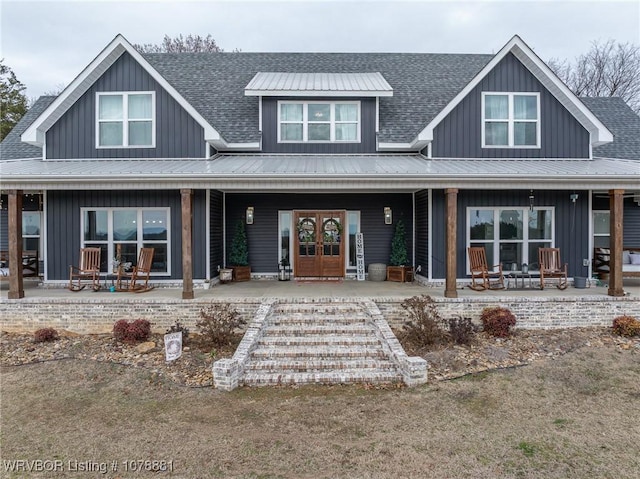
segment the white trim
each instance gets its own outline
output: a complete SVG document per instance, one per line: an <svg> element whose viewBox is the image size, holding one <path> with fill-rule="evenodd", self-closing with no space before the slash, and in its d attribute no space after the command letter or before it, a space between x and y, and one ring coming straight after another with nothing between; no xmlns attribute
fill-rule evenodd
<svg viewBox="0 0 640 479"><path fill-rule="evenodd" d="M346 91L324 90L316 90L312 91L306 90L279 90L275 91L267 90L253 90L249 91L245 90L245 96L276 96L299 97L309 98L318 97L389 97L393 96L393 91L373 90L354 90Z"/></svg>
<svg viewBox="0 0 640 479"><path fill-rule="evenodd" d="M483 149L540 149L541 141L541 124L540 101L540 92L513 92L491 91L483 91L481 94L481 145ZM507 96L508 103L507 105L508 109L507 118L503 119L489 119L485 118L485 98L488 96ZM486 124L492 122L507 123L508 132L507 145L487 145L485 140ZM537 116L535 120L527 119L515 119L515 96L528 96L536 98L536 110ZM531 123L536 123L536 145L515 145L515 122Z"/></svg>
<svg viewBox="0 0 640 479"><path fill-rule="evenodd" d="M95 93L95 149L147 149L156 147L156 98L155 91L101 91ZM128 98L132 95L151 95L151 119L138 119L130 120L128 112ZM100 120L100 96L122 96L122 119L118 120ZM151 145L129 145L129 123L133 121L151 121ZM100 129L99 127L101 122L116 122L114 121L122 122L122 145L100 145Z"/></svg>
<svg viewBox="0 0 640 479"><path fill-rule="evenodd" d="M361 109L361 101L307 101L281 100L277 102L277 142L284 144L313 143L337 143L341 144L350 143L361 143L361 130L362 126ZM357 121L337 121L335 118L335 105L355 105L357 108ZM308 133L309 125L318 124L328 124L330 128L330 140L308 140ZM281 105L288 105L302 105L302 121L281 121ZM328 121L316 122L309 119L308 110L310 104L317 105L329 105L330 113ZM302 124L302 140L281 140L281 127L283 123L286 124ZM355 140L338 140L335 138L336 126L340 124L353 124L355 123L357 127Z"/></svg>
<svg viewBox="0 0 640 479"><path fill-rule="evenodd" d="M226 254L227 247L226 224L226 192L222 192L222 234L223 242L222 240L223 248L223 255L221 268L226 268L226 264L227 252Z"/></svg>
<svg viewBox="0 0 640 479"><path fill-rule="evenodd" d="M221 139L217 140L209 140L209 143L219 152L225 152L237 150L238 151L261 151L261 142L239 143L228 143Z"/></svg>
<svg viewBox="0 0 640 479"><path fill-rule="evenodd" d="M263 112L263 100L262 96L258 96L258 131L262 134L263 122L262 116Z"/></svg>
<svg viewBox="0 0 640 479"><path fill-rule="evenodd" d="M103 73L107 71L120 56L127 51L155 81L173 97L204 130L204 140L209 141L223 140L221 136L217 130L170 84L122 35L118 34L45 110L35 120L25 131L21 136L21 141L37 146L42 146L48 129L59 120L66 111L73 106L76 102L95 82Z"/></svg>
<svg viewBox="0 0 640 479"><path fill-rule="evenodd" d="M592 145L597 146L613 141L613 135L606 127L550 69L526 44L519 36L515 35L491 60L434 118L417 136L414 142L425 141L429 142L433 141L433 134L435 129L444 119L481 81L508 53L513 53L534 76L540 81L561 104L570 111L573 115L591 134Z"/></svg>
<svg viewBox="0 0 640 479"><path fill-rule="evenodd" d="M381 152L418 152L425 148L429 143L426 141L416 141L409 143L403 143L381 142L378 143L377 150Z"/></svg>
<svg viewBox="0 0 640 479"><path fill-rule="evenodd" d="M47 204L48 200L47 195L48 191L43 189L42 194L42 209L43 207L42 216L43 225L42 228L42 232L44 236L42 241L43 245L42 257L43 259L43 277L44 281L48 281L48 240L47 242L48 234L48 225Z"/></svg>

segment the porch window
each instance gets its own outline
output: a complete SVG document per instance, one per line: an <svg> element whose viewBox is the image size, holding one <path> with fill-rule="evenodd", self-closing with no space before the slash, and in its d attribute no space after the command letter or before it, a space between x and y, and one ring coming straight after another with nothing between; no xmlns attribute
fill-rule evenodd
<svg viewBox="0 0 640 479"><path fill-rule="evenodd" d="M593 211L593 246L596 248L609 248L610 244L610 211Z"/></svg>
<svg viewBox="0 0 640 479"><path fill-rule="evenodd" d="M97 111L96 143L98 148L155 147L155 92L104 93L100 91L97 95Z"/></svg>
<svg viewBox="0 0 640 479"><path fill-rule="evenodd" d="M496 93L482 92L482 148L540 148L540 123L539 118L540 104L539 93Z"/></svg>
<svg viewBox="0 0 640 479"><path fill-rule="evenodd" d="M531 264L538 262L538 248L553 246L554 216L554 208L536 208L532 211L527 208L472 208L467 208L467 246L484 246L487 254L488 265L502 264L504 270L511 270L514 263L519 271L523 263Z"/></svg>
<svg viewBox="0 0 640 479"><path fill-rule="evenodd" d="M279 101L278 106L278 142L284 143L289 142L360 142L360 102L331 102L321 101L311 102Z"/></svg>
<svg viewBox="0 0 640 479"><path fill-rule="evenodd" d="M112 263L120 251L120 262L130 262L135 266L141 247L154 247L154 254L152 272L170 274L170 227L169 223L170 213L169 208L158 209L146 208L114 208L110 209L84 209L82 213L82 247L101 247L101 270L105 272L112 270Z"/></svg>
<svg viewBox="0 0 640 479"><path fill-rule="evenodd" d="M22 226L23 250L36 251L41 251L41 213L40 211L22 211Z"/></svg>

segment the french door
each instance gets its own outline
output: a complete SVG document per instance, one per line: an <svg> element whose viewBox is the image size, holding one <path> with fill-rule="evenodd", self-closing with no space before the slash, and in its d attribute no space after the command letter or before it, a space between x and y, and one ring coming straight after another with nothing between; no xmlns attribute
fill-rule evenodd
<svg viewBox="0 0 640 479"><path fill-rule="evenodd" d="M345 211L294 211L294 218L295 233L294 238L294 274L298 277L344 277L345 272L344 243L344 229Z"/></svg>

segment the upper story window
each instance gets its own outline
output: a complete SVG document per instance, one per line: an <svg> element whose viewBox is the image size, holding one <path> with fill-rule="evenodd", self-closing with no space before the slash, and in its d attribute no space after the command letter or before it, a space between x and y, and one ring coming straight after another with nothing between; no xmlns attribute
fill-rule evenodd
<svg viewBox="0 0 640 479"><path fill-rule="evenodd" d="M313 102L279 101L278 106L278 142L360 142L360 102L325 102L319 101Z"/></svg>
<svg viewBox="0 0 640 479"><path fill-rule="evenodd" d="M155 92L119 92L115 93L109 92L102 92L97 94L97 116L96 143L98 148L126 148L155 147Z"/></svg>
<svg viewBox="0 0 640 479"><path fill-rule="evenodd" d="M482 136L482 148L540 148L540 102L539 93L496 93L482 92L482 119L483 123Z"/></svg>

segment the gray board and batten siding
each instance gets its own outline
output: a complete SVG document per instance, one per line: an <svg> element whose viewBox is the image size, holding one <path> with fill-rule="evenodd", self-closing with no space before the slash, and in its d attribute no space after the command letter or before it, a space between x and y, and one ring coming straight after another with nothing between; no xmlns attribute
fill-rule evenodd
<svg viewBox="0 0 640 479"><path fill-rule="evenodd" d="M205 154L204 130L126 51L71 107L46 133L46 154L49 159L112 158L204 158ZM155 91L156 110L156 148L96 148L96 92L119 92L139 91Z"/></svg>
<svg viewBox="0 0 640 479"><path fill-rule="evenodd" d="M209 214L210 230L209 234L210 236L210 267L211 277L219 277L218 266L223 267L224 263L224 196L222 192L215 190L210 190L210 196L209 200L210 208Z"/></svg>
<svg viewBox="0 0 640 479"><path fill-rule="evenodd" d="M415 240L416 244L415 251L415 268L420 268L420 274L426 277L428 275L429 255L429 223L428 219L429 205L429 190L422 190L415 193L414 199L415 203L415 220L416 224L415 231Z"/></svg>
<svg viewBox="0 0 640 479"><path fill-rule="evenodd" d="M46 209L47 213L47 263L47 280L64 280L69 278L69 265L77 265L81 241L81 208L125 208L129 207L142 208L170 208L170 222L171 276L154 276L155 279L182 279L181 202L180 190L98 191L47 191ZM194 194L193 209L193 279L204 279L206 274L206 211L205 190L196 190ZM102 259L103 265L110 265L111 258Z"/></svg>
<svg viewBox="0 0 640 479"><path fill-rule="evenodd" d="M431 155L436 158L589 158L589 133L573 116L535 77L511 52L490 71L472 91L451 111L435 129ZM503 92L540 92L540 148L482 148L481 136L482 128L481 93L490 91Z"/></svg>
<svg viewBox="0 0 640 479"><path fill-rule="evenodd" d="M413 212L411 194L293 194L244 194L227 193L225 197L226 213L226 238L227 246L231 243L238 219L244 222L246 207L254 206L254 223L246 226L250 264L253 273L273 273L278 271L278 212L296 210L337 210L360 211L361 231L364 237L365 263L367 267L371 263L388 263L392 238L397 221L402 218L405 226L408 252L412 251ZM384 220L384 206L391 206L393 214L393 225L385 225Z"/></svg>
<svg viewBox="0 0 640 479"><path fill-rule="evenodd" d="M262 97L262 126L263 130L262 143L262 153L292 153L315 154L349 154L376 153L376 98L339 98L340 101L361 101L361 142L338 142L332 143L328 142L284 143L278 143L277 133L278 129L278 100L301 100L301 98L282 98ZM336 100L336 98L314 98L313 101L323 101Z"/></svg>
<svg viewBox="0 0 640 479"><path fill-rule="evenodd" d="M640 205L637 204L631 196L623 199L623 246L635 248L640 247ZM592 206L593 211L609 211L610 207L610 200L607 193L602 193L594 195Z"/></svg>
<svg viewBox="0 0 640 479"><path fill-rule="evenodd" d="M588 276L588 267L583 267L583 259L590 258L589 224L590 220L588 191L557 191L539 190L534 192L534 206L539 207L547 206L555 208L555 247L561 248L561 260L568 265L568 276ZM523 190L499 191L471 191L465 190L458 193L457 244L457 278L468 277L466 267L467 263L466 238L466 212L468 207L476 208L485 207L529 207L529 191ZM445 195L443 190L433 190L432 199L432 249L431 257L433 278L438 279L445 278L446 249L446 212ZM571 193L579 193L579 199L574 204L570 199ZM537 258L533 261L537 263Z"/></svg>

